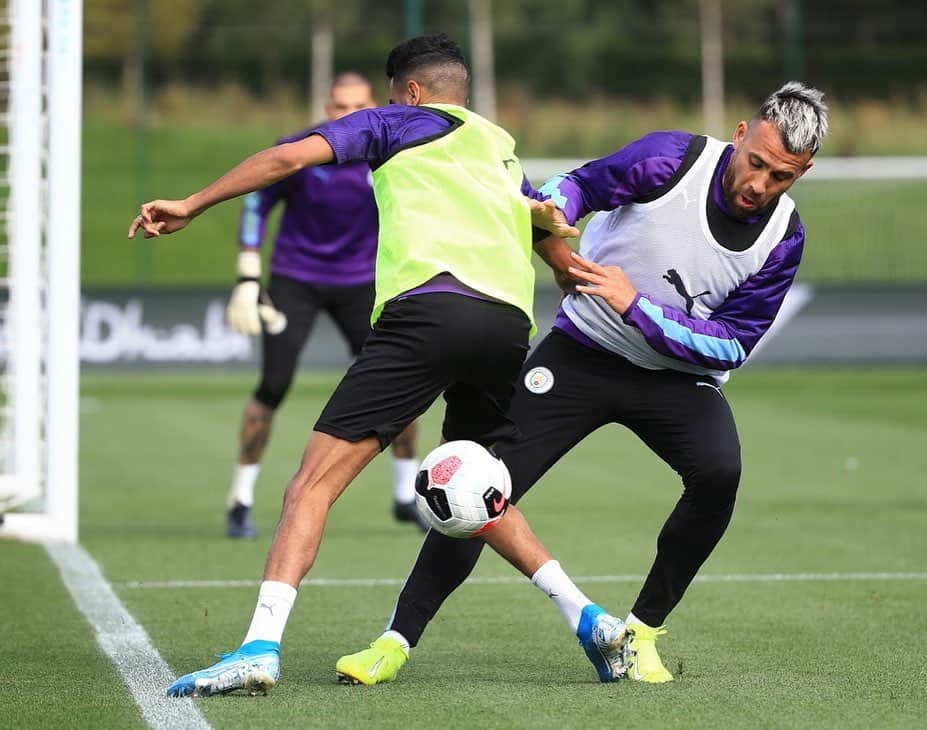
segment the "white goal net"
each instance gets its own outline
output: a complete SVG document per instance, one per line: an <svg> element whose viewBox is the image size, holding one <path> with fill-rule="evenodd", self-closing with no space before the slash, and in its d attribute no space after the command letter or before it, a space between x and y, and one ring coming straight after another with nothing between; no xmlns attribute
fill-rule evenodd
<svg viewBox="0 0 927 730"><path fill-rule="evenodd" d="M9 0L0 4L0 312L0 516L0 536L75 541L77 536L77 477L78 361L82 0Z"/></svg>

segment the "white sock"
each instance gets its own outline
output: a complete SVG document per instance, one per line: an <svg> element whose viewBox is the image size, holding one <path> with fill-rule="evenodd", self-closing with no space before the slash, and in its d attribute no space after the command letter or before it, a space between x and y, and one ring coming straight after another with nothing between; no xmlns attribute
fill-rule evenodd
<svg viewBox="0 0 927 730"><path fill-rule="evenodd" d="M417 459L413 458L401 458L393 457L393 464L394 488L394 500L401 503L407 503L412 502L415 498L415 493L414 489L416 476L419 470L419 463Z"/></svg>
<svg viewBox="0 0 927 730"><path fill-rule="evenodd" d="M408 658L410 651L410 646L408 640L399 632L392 630L387 630L378 638L388 638L396 640L404 651L407 658Z"/></svg>
<svg viewBox="0 0 927 730"><path fill-rule="evenodd" d="M573 582L562 569L559 562L555 560L550 560L538 569L531 578L531 582L555 602L574 633L578 628L580 618L583 608L592 602Z"/></svg>
<svg viewBox="0 0 927 730"><path fill-rule="evenodd" d="M233 507L237 502L248 507L253 506L254 500L254 488L259 474L260 464L253 464L245 465L237 464L234 473L228 497L227 504L229 508Z"/></svg>
<svg viewBox="0 0 927 730"><path fill-rule="evenodd" d="M280 643L287 620L296 598L297 590L286 583L275 581L263 581L261 585L254 614L243 644L256 640L264 640Z"/></svg>

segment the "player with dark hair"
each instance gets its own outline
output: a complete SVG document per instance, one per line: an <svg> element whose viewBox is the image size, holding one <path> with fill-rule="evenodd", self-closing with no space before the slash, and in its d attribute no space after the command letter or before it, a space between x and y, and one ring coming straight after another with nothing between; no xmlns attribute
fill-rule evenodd
<svg viewBox="0 0 927 730"><path fill-rule="evenodd" d="M578 235L552 203L529 205L523 195L533 192L525 179L510 134L467 109L469 74L458 46L444 34L410 39L392 51L387 62L392 106L356 112L321 126L305 139L275 146L249 157L209 186L183 200L157 200L144 204L129 229L130 238L141 228L147 237L176 232L215 203L270 185L308 166L364 160L371 166L380 221L372 333L322 411L306 447L298 470L287 485L281 517L270 549L251 624L240 648L209 668L182 676L167 691L172 696L220 694L242 688L256 693L274 687L279 673L279 644L300 583L316 559L328 510L356 475L443 392L446 405L443 433L445 439L470 439L488 447L514 430L507 413L533 327L532 221L556 234ZM605 615L590 628L589 645L608 653L619 622Z"/></svg>
<svg viewBox="0 0 927 730"><path fill-rule="evenodd" d="M255 486L276 411L291 386L301 353L320 311L328 313L346 340L353 358L357 356L370 331L370 314L375 298L374 277L378 224L370 168L364 160L341 165L308 168L245 197L239 229L238 280L226 309L229 325L245 335L262 335L261 381L246 404L241 422L239 456L228 496L226 534L230 538L256 538L252 515ZM394 487L393 516L422 526L414 501L414 481L419 466L415 456L416 425L414 421L392 442ZM356 111L375 107L370 81L356 72L343 72L334 78L325 109L327 120L337 120ZM261 292L261 247L268 217L274 207L283 201L284 209L271 260L271 274L265 295ZM311 127L277 141L281 144L305 139L316 129ZM262 326L262 312L269 321Z"/></svg>
<svg viewBox="0 0 927 730"><path fill-rule="evenodd" d="M732 515L741 472L740 445L732 412L721 390L730 370L740 366L770 327L795 276L803 250L805 230L787 190L808 170L829 126L822 92L792 81L769 96L754 117L737 125L731 143L683 132L654 132L606 157L548 181L539 191L564 210L569 223L597 210L583 233L580 256L562 240L545 248L560 281L567 291L553 328L527 359L510 413L522 434L496 444L495 451L510 469L515 503L584 436L611 422L626 426L681 476L684 491L659 534L655 560L628 617L616 674L653 684L673 680L654 647L666 619L724 533ZM451 539L431 530L403 588L385 634L368 649L339 659L336 671L366 685L393 679L445 599L469 576L481 552L483 541ZM524 517L511 523L508 513L490 532L493 546L555 602L578 635L585 618L599 611L539 544L526 539ZM621 532L621 499L615 495L615 531Z"/></svg>

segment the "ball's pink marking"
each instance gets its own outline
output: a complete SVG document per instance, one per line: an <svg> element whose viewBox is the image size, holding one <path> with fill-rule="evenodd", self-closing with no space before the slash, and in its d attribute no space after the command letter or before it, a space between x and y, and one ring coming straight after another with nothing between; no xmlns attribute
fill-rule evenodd
<svg viewBox="0 0 927 730"><path fill-rule="evenodd" d="M431 481L436 484L445 485L451 480L453 476L463 463L458 456L451 456L442 460L431 469Z"/></svg>

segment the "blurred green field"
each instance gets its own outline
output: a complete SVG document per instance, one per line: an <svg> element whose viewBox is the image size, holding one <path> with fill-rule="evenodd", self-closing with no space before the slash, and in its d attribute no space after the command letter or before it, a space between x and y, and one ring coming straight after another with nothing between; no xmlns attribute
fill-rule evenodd
<svg viewBox="0 0 927 730"><path fill-rule="evenodd" d="M156 197L181 197L203 187L249 154L272 143L281 134L291 131L264 127L207 126L165 127L150 130L145 146L139 146L130 128L88 120L84 126L82 234L82 280L84 286L128 285L227 285L233 280L239 203L229 202L211 210L180 235L153 241L126 241L125 233L139 202ZM917 244L927 227L927 209L921 203L927 190L927 180L889 181L800 181L793 190L809 235L800 278L813 282L927 282L927 249ZM615 140L615 149L628 140Z"/></svg>
<svg viewBox="0 0 927 730"><path fill-rule="evenodd" d="M660 650L679 680L667 686L601 685L553 606L527 584L469 584L449 600L395 683L373 688L342 687L334 683L334 661L377 636L388 617L398 587L304 586L285 636L281 685L267 698L226 697L196 702L213 727L590 727L911 728L926 724L927 580L845 580L696 582L669 622ZM222 537L224 499L236 451L237 418L254 378L242 374L95 373L82 377L81 540L165 659L180 673L202 665L240 641L253 607L255 587L139 588L149 581L250 580L257 584L286 481L336 375L305 373L278 418L258 488L256 514L261 535L256 543L229 542ZM927 377L925 370L748 370L736 374L728 388L744 447L744 477L732 528L701 573L707 576L774 574L916 572L927 571L927 502L924 495ZM40 547L0 543L5 682L0 727L143 727L128 693L71 603ZM649 566L658 530L679 493L676 476L628 433L612 426L593 434L548 475L522 504L526 514L569 572L578 576L641 575ZM390 460L380 456L334 508L313 577L403 579L417 552L421 536L390 519ZM619 614L628 610L639 583L580 581L590 595ZM476 571L479 577L514 576L508 565L488 553ZM422 449L437 439L440 413L434 408L423 421Z"/></svg>

